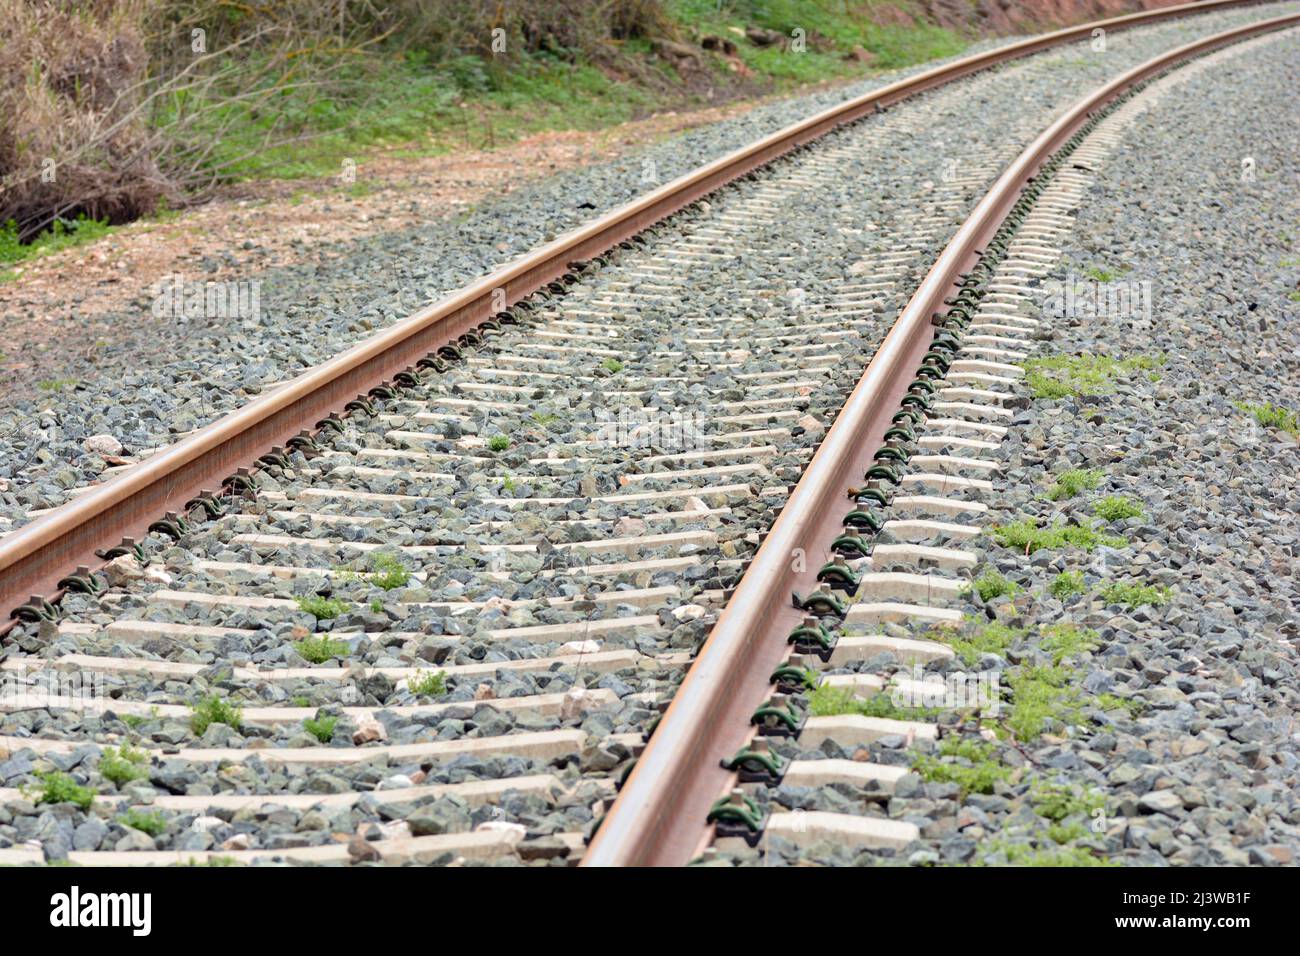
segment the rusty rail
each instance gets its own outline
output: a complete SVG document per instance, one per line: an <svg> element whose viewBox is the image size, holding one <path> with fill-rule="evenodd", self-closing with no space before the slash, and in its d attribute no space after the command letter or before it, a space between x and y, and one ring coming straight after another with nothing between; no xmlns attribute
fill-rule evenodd
<svg viewBox="0 0 1300 956"><path fill-rule="evenodd" d="M754 734L748 718L771 692L770 676L788 654L787 636L805 616L791 602L790 593L816 590L817 553L841 531L845 489L859 483L935 333L931 321L961 276L978 261L977 253L995 233L1035 173L1098 110L1129 89L1180 62L1219 47L1300 22L1298 13L1234 29L1176 48L1125 73L1077 103L1030 144L1004 172L953 237L902 312L847 401L732 596L584 856L583 866L684 865L709 843L712 828L704 823L711 803L734 785L735 775L721 767L721 760L739 750ZM806 571L796 572L793 557L799 550L807 555Z"/></svg>
<svg viewBox="0 0 1300 956"><path fill-rule="evenodd" d="M0 540L0 612L16 607L30 595L51 594L62 576L77 565L102 566L94 552L117 545L123 537L145 538L150 523L169 511L179 512L204 489L217 488L233 472L303 430L314 428L332 412L488 319L505 304L511 305L566 273L572 261L590 259L715 190L799 146L888 105L994 65L1089 36L1094 29L1121 29L1194 13L1246 5L1260 0L1208 0L1118 17L1061 30L937 67L828 109L695 170L567 234L462 289L232 413ZM0 617L0 637L12 624Z"/></svg>

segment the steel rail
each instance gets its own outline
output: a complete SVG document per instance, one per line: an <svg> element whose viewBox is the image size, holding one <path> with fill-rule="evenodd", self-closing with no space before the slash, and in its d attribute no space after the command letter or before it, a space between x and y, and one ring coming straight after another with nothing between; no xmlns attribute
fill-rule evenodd
<svg viewBox="0 0 1300 956"><path fill-rule="evenodd" d="M592 258L717 189L844 124L932 88L998 64L1092 35L1093 29L1116 30L1188 15L1261 2L1257 0L1207 0L1097 21L1025 40L928 70L830 108L709 163L562 236L362 342L129 469L118 476L0 539L0 614L34 595L53 593L60 578L75 566L102 567L94 552L116 545L126 536L144 539L150 524L169 511L179 512L204 489L219 487L228 475L305 429L314 428L332 412L490 318L494 314L565 274L572 262ZM0 616L0 636L13 625Z"/></svg>
<svg viewBox="0 0 1300 956"><path fill-rule="evenodd" d="M770 676L789 652L787 637L805 615L791 603L790 592L816 589L817 554L841 531L846 489L859 483L935 333L932 320L962 275L978 261L977 251L993 236L1038 170L1093 114L1132 87L1195 55L1299 22L1299 13L1236 28L1171 50L1121 75L1078 102L1035 139L1006 169L949 242L900 315L822 442L695 660L584 855L582 866L682 865L698 854L710 841L712 828L704 822L711 804L734 784L736 777L720 765L754 736L749 717L771 692ZM795 571L797 554L806 554L805 571Z"/></svg>

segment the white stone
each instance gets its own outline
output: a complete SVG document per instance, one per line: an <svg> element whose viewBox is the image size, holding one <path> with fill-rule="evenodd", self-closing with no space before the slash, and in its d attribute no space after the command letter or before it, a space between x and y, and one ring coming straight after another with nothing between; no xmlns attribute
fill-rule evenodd
<svg viewBox="0 0 1300 956"><path fill-rule="evenodd" d="M707 612L706 608L697 604L686 604L673 609L672 614L675 620L679 622L684 622L697 620L704 616Z"/></svg>
<svg viewBox="0 0 1300 956"><path fill-rule="evenodd" d="M114 436L105 433L91 436L83 441L83 448L87 451L100 456L119 456L124 452L124 447Z"/></svg>

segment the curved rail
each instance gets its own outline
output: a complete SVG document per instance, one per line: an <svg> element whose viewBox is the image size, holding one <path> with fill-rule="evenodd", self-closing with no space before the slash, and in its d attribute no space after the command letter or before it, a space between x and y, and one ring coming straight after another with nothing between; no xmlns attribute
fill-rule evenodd
<svg viewBox="0 0 1300 956"><path fill-rule="evenodd" d="M897 320L833 424L709 636L583 858L583 866L682 865L707 845L711 828L704 823L711 803L727 790L735 775L721 768L720 761L738 750L752 734L748 718L771 690L770 677L787 649L786 637L805 615L788 600L792 591L815 591L817 563L809 558L807 571L797 572L792 556L840 533L842 509L831 507L869 466L912 375L933 338L932 319L961 274L976 264L978 250L992 237L1037 171L1095 112L1132 87L1189 58L1256 35L1300 23L1297 13L1237 28L1178 47L1131 70L1081 100L1036 138L1006 169L945 248Z"/></svg>
<svg viewBox="0 0 1300 956"><path fill-rule="evenodd" d="M15 607L30 595L53 594L61 577L77 565L101 566L95 552L118 544L124 536L144 538L151 523L169 511L181 512L206 489L219 487L230 474L305 429L312 429L355 397L384 382L508 306L564 275L573 262L592 258L730 182L833 129L922 92L998 64L1091 36L1094 29L1122 29L1191 14L1256 3L1260 0L1207 0L1097 21L1032 38L936 67L830 108L709 163L543 246L314 368L39 519L0 539L0 612ZM13 625L0 618L0 637Z"/></svg>

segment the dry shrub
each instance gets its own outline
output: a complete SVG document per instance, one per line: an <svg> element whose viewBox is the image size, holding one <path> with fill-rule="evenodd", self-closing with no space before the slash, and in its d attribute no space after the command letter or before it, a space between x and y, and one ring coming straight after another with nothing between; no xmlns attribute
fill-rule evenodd
<svg viewBox="0 0 1300 956"><path fill-rule="evenodd" d="M283 116L281 94L290 89L321 101L352 102L384 93L364 79L385 54L421 51L436 65L476 56L494 60L493 30L504 30L506 45L503 67L516 57L537 53L604 64L613 63L620 40L672 36L661 0L278 0L271 2L220 0L0 0L0 224L15 219L22 237L30 238L60 217L86 216L118 223L149 213L164 198L176 206L200 197L242 159L216 149L234 127L246 143L250 116L262 131L245 155L315 136L309 124ZM203 30L204 48L196 52L191 43L194 30Z"/></svg>
<svg viewBox="0 0 1300 956"><path fill-rule="evenodd" d="M15 220L23 237L33 235L61 216L85 215L114 222L127 221L151 210L170 190L149 147L150 135L139 109L149 64L141 31L145 0L81 3L75 11L52 0L0 0L0 193L0 223Z"/></svg>

